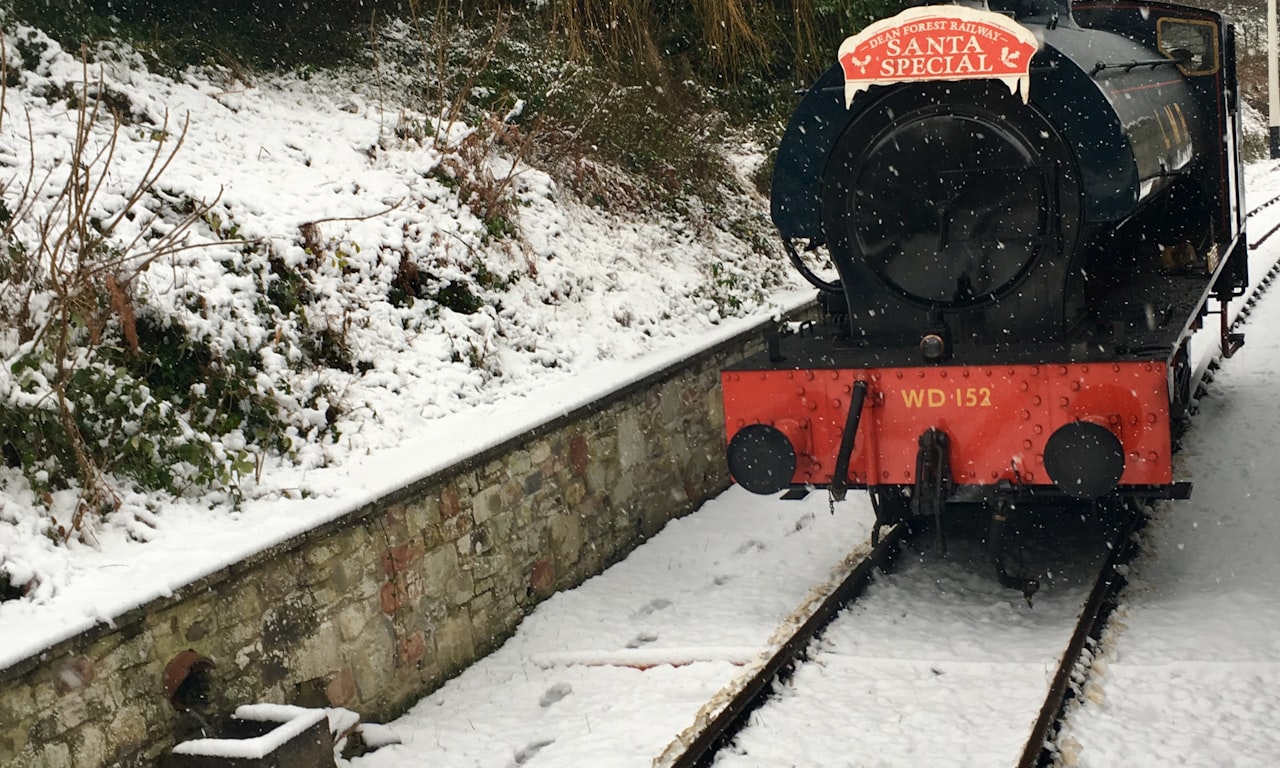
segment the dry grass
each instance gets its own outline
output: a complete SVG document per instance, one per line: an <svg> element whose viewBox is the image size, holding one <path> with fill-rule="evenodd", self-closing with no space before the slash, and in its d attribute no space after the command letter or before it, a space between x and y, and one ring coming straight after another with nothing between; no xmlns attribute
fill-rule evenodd
<svg viewBox="0 0 1280 768"><path fill-rule="evenodd" d="M713 68L725 73L730 73L745 65L758 65L768 58L768 42L755 30L755 9L758 4L745 0L693 0L692 5L701 24L702 36L709 50L707 59Z"/></svg>
<svg viewBox="0 0 1280 768"><path fill-rule="evenodd" d="M638 64L651 71L659 70L670 52L663 49L655 35L690 25L682 13L692 15L692 47L704 64L717 74L731 79L744 68L761 66L770 59L779 27L777 20L799 12L804 18L797 18L797 32L809 40L815 28L811 0L797 0L782 4L752 0L695 0L675 13L668 8L665 14L656 4L632 0L555 0L550 4L552 29L564 35L571 55L577 58L601 57L627 65Z"/></svg>
<svg viewBox="0 0 1280 768"><path fill-rule="evenodd" d="M564 34L571 56L581 59L597 55L641 62L654 69L658 66L661 58L651 32L653 18L651 4L640 0L554 0L551 4L552 28Z"/></svg>

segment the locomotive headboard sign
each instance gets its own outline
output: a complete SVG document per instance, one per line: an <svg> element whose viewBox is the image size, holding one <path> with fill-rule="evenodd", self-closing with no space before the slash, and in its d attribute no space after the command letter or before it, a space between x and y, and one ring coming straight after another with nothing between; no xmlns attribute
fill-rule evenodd
<svg viewBox="0 0 1280 768"><path fill-rule="evenodd" d="M1007 84L1013 94L1020 90L1024 104L1029 98L1030 60L1039 47L1037 38L1031 31L1004 15L965 6L946 5L910 8L891 18L875 22L843 42L839 49L838 58L844 73L846 106L850 105L857 93L871 86L913 81L942 80L997 79Z"/></svg>

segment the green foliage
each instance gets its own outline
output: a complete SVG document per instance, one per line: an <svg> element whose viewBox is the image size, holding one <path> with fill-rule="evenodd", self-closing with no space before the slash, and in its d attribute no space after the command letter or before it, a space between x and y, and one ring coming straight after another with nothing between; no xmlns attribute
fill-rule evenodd
<svg viewBox="0 0 1280 768"><path fill-rule="evenodd" d="M281 67L328 66L351 57L362 47L370 21L378 14L400 14L406 5L399 0L310 0L301 3L284 0L207 0L197 3L174 0L86 0L56 4L45 0L8 0L16 16L42 28L72 50L87 41L98 41L121 36L141 50L150 52L156 62L176 68L208 63Z"/></svg>
<svg viewBox="0 0 1280 768"><path fill-rule="evenodd" d="M81 269L62 277L73 289L53 293L55 306L65 306L41 331L23 330L24 311L6 323L7 332L29 338L17 354L2 362L4 407L0 409L0 439L10 464L21 468L34 489L46 493L79 486L85 504L111 507L109 487L95 488L97 474L106 472L142 487L179 494L194 488L222 487L234 493L240 477L256 467L255 453L247 449L226 450L218 438L237 430L254 437L259 449L288 450L288 442L261 438L279 433L281 418L272 399L256 389L257 366L250 352L235 350L221 356L180 326L154 317L117 283L92 267L100 260L126 264L126 256L111 248L82 254ZM0 223L6 242L0 253L0 279L9 290L25 286L31 293L43 291L43 277L33 269L28 246L15 235L9 204L0 204ZM80 525L79 512L71 530Z"/></svg>
<svg viewBox="0 0 1280 768"><path fill-rule="evenodd" d="M711 262L707 268L707 278L704 284L694 295L710 302L722 317L736 315L742 310L747 300L757 303L764 301L764 293L758 281L748 273L732 263L722 262Z"/></svg>
<svg viewBox="0 0 1280 768"><path fill-rule="evenodd" d="M268 301L284 316L294 315L306 304L310 303L313 299L307 279L299 269L286 264L284 260L274 254L268 255L269 273L265 286L265 295Z"/></svg>
<svg viewBox="0 0 1280 768"><path fill-rule="evenodd" d="M388 301L396 307L411 307L418 298L429 301L434 310L442 307L464 315L474 314L482 310L489 302L483 295L506 290L520 278L520 273L514 273L504 277L493 272L481 261L477 260L465 267L465 271L459 276L448 278L440 278L432 275L426 267L420 266L407 254L402 254L396 277L389 290Z"/></svg>
<svg viewBox="0 0 1280 768"><path fill-rule="evenodd" d="M473 314L477 312L484 306L484 302L474 294L467 282L457 281L447 281L434 295L435 300L442 306L462 314Z"/></svg>
<svg viewBox="0 0 1280 768"><path fill-rule="evenodd" d="M147 328L145 354L131 356L124 347L105 345L97 348L72 371L65 390L75 417L76 435L65 429L47 384L58 374L53 349L38 346L7 362L11 389L5 408L0 409L0 435L11 461L15 460L34 487L47 493L82 482L76 454L83 449L96 467L144 487L179 494L191 489L218 486L234 490L240 477L255 466L252 455L246 451L224 452L210 436L271 421L274 410L269 402L249 389L243 375L232 366L211 363L207 351L174 340L174 329Z"/></svg>

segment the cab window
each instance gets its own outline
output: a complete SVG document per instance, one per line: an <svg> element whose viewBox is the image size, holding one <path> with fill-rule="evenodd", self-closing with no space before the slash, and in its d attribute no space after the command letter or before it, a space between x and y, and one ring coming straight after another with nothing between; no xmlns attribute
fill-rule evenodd
<svg viewBox="0 0 1280 768"><path fill-rule="evenodd" d="M1210 21L1168 18L1161 18L1157 24L1157 43L1160 51L1166 56L1179 62L1177 66L1186 76L1214 75L1219 69L1219 61L1217 25Z"/></svg>

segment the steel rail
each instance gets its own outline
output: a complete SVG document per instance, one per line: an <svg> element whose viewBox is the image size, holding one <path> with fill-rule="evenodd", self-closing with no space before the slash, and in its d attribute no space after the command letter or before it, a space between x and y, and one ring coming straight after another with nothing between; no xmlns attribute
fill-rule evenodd
<svg viewBox="0 0 1280 768"><path fill-rule="evenodd" d="M1123 574L1124 568L1138 552L1138 540L1135 534L1143 517L1139 509L1133 508L1110 545L1110 553L1099 572L1054 675L1045 699L1017 765L1020 768L1040 768L1051 764L1056 755L1050 744L1050 740L1060 722L1073 689L1071 683L1074 674L1090 641L1099 639L1108 619L1118 603L1118 595L1127 582Z"/></svg>
<svg viewBox="0 0 1280 768"><path fill-rule="evenodd" d="M1256 206L1245 215L1246 220L1251 218L1260 213L1267 208L1280 203L1280 195L1278 195ZM1280 230L1280 223L1277 223L1257 240L1249 244L1249 248L1255 248L1261 245L1276 232Z"/></svg>
<svg viewBox="0 0 1280 768"><path fill-rule="evenodd" d="M1246 219L1251 218L1267 208L1280 203L1280 195L1278 195L1256 206L1247 213L1246 214Z"/></svg>
<svg viewBox="0 0 1280 768"><path fill-rule="evenodd" d="M906 534L907 526L900 524L890 529L881 540L823 600L813 612L787 640L779 646L769 659L687 744L671 763L660 759L654 763L665 768L700 768L709 765L717 750L732 739L742 728L751 714L769 699L775 682L800 659L812 640L833 621L839 612L858 598L865 590L877 570L888 570L897 554L899 545Z"/></svg>

